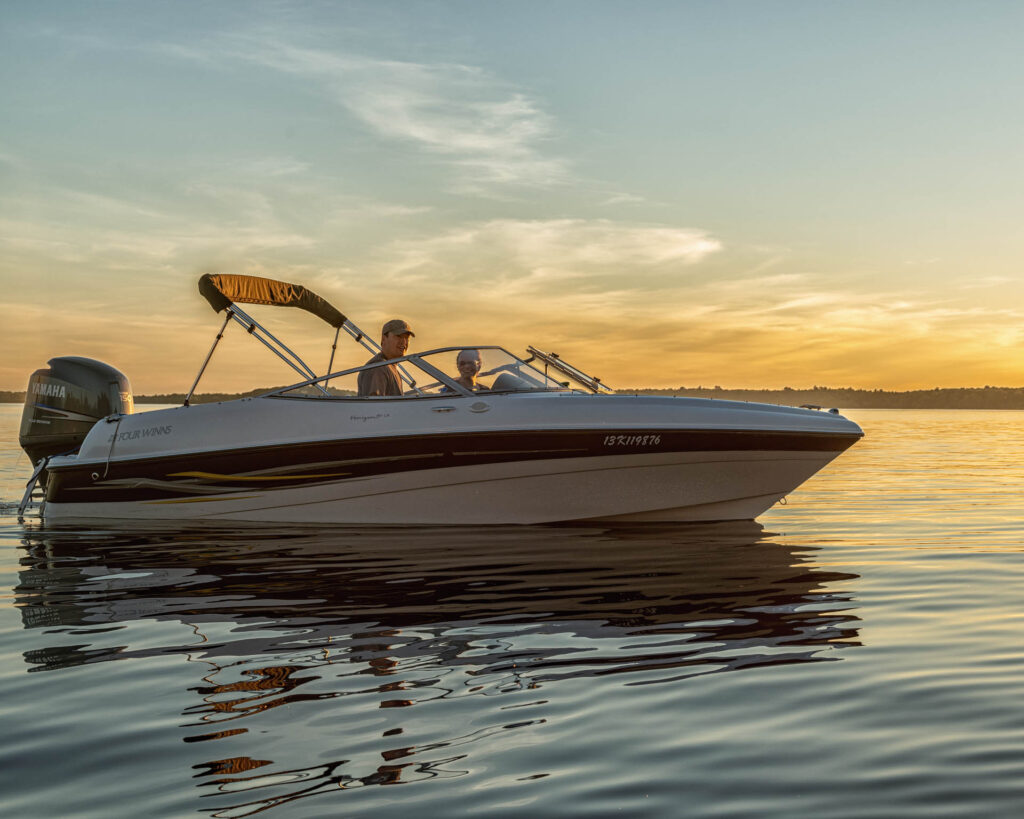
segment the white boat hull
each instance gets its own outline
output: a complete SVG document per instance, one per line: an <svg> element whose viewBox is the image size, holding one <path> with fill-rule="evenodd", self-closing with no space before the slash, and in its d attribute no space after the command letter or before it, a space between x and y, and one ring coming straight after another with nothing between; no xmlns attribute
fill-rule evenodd
<svg viewBox="0 0 1024 819"><path fill-rule="evenodd" d="M417 524L421 525L526 524L584 520L607 521L688 521L697 522L754 519L836 457L834 452L760 452L658 453L544 460L433 469L379 475L307 487L158 500L82 504L48 503L43 514L51 522L72 522L76 520L208 520L327 524Z"/></svg>

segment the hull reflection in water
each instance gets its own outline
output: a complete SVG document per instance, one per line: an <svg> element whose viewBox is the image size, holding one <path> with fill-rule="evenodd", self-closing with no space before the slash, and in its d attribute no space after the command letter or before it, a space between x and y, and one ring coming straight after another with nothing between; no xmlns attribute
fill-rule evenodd
<svg viewBox="0 0 1024 819"><path fill-rule="evenodd" d="M623 683L652 684L715 672L840 658L839 649L857 644L858 631L848 591L831 587L856 576L821 570L811 563L811 552L779 544L756 523L693 526L460 528L456 529L201 529L136 533L36 529L24 537L28 553L17 590L24 626L47 635L24 658L34 672L107 661L178 654L195 665L182 722L186 743L217 743L189 761L205 794L220 801L216 815L239 816L330 789L450 777L468 770L474 744L504 733L530 731L547 720L542 716L505 717L480 729L481 715L466 715L467 698L524 692L532 705L558 700L560 691L577 681L618 674ZM363 751L344 748L345 737L314 735L338 724L364 724L374 714L374 728L345 736ZM328 762L310 767L308 756L274 753L299 737ZM427 703L433 710L427 724L414 724Z"/></svg>

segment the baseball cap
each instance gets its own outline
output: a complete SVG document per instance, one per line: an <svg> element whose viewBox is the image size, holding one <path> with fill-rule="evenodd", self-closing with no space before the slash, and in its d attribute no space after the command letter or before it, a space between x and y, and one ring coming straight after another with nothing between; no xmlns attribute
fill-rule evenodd
<svg viewBox="0 0 1024 819"><path fill-rule="evenodd" d="M403 334L415 335L410 326L406 321L399 319L393 319L388 321L383 325L382 334L405 335Z"/></svg>

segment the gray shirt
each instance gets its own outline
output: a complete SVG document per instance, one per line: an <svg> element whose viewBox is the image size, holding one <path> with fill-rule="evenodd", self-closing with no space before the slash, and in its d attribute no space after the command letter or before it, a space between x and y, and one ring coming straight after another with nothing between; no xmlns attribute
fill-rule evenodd
<svg viewBox="0 0 1024 819"><path fill-rule="evenodd" d="M358 396L398 396L402 395L401 385L395 365L386 365L359 372L357 379ZM379 353L367 361L367 365L379 362L388 361Z"/></svg>

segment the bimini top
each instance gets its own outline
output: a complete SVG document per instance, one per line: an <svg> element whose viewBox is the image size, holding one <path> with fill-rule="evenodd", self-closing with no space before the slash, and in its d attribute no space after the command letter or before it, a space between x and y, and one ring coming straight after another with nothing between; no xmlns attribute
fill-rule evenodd
<svg viewBox="0 0 1024 819"><path fill-rule="evenodd" d="M237 302L277 306L297 307L315 315L337 329L346 322L346 317L327 301L303 286L255 276L236 274L204 274L199 281L199 290L217 313Z"/></svg>

